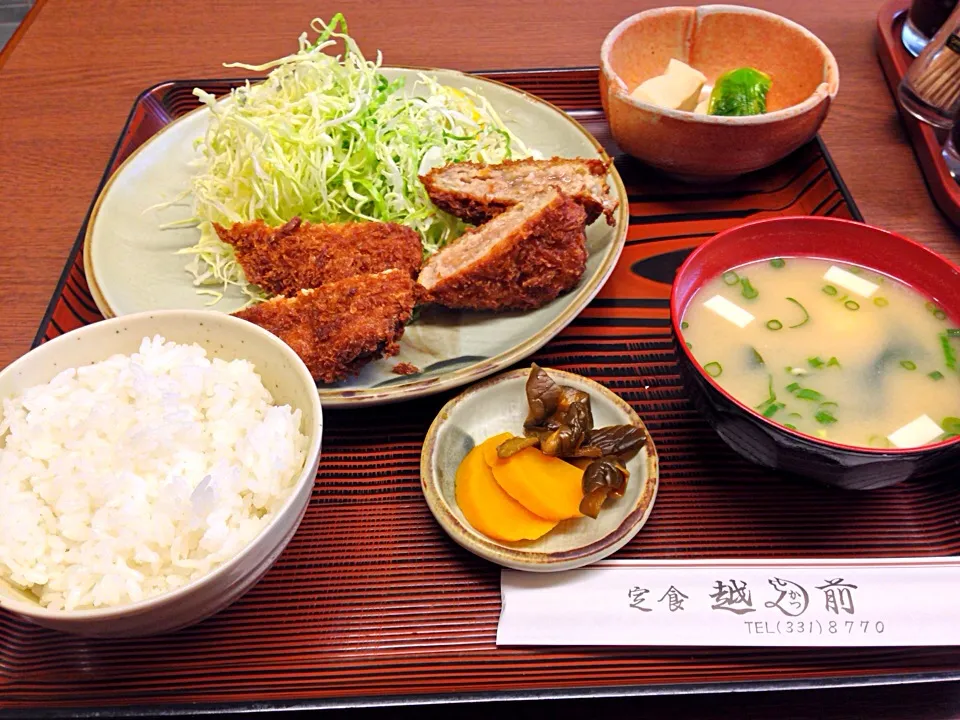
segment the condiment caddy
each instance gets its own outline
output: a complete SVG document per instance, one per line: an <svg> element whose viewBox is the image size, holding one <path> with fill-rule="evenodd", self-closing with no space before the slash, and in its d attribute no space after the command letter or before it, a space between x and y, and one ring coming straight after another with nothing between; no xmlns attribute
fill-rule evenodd
<svg viewBox="0 0 960 720"><path fill-rule="evenodd" d="M948 131L936 128L918 119L902 107L898 99L900 83L915 60L902 42L902 32L910 4L909 0L891 0L880 9L877 22L877 53L888 84L934 201L947 218L955 225L960 225L960 187L943 150L948 142Z"/></svg>

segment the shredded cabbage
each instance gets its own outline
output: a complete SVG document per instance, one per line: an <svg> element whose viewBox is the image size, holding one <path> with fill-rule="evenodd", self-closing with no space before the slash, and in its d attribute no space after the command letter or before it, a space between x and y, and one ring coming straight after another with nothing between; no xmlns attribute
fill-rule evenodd
<svg viewBox="0 0 960 720"><path fill-rule="evenodd" d="M231 247L219 241L211 223L230 224L259 218L276 226L296 216L315 223L360 220L392 221L409 225L421 234L425 256L431 254L463 233L463 223L433 206L417 176L434 167L466 160L489 163L531 156L531 152L507 128L486 99L470 90L444 86L421 72L412 93L404 93L404 78L390 81L380 72L382 57L367 61L347 32L346 21L338 13L328 24L316 18L310 25L319 38L311 44L303 32L296 53L262 65L232 63L224 66L270 72L263 82L238 87L224 103L197 87L193 93L210 108L211 118L205 136L197 141L200 168L191 183L194 216L190 221L201 229L200 242L179 252L194 255L188 266L199 292L212 295L215 303L231 285L242 289L252 301L260 297L255 287L248 285ZM325 53L340 40L345 48L341 56Z"/></svg>

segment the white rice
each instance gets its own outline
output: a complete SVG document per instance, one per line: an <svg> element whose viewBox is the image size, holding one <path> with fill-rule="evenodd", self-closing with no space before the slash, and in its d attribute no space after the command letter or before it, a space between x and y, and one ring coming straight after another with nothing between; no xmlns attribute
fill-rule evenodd
<svg viewBox="0 0 960 720"><path fill-rule="evenodd" d="M63 371L50 382L3 401L0 440L0 577L38 597L40 604L52 609L78 609L122 605L172 590L206 574L242 550L267 524L289 495L305 460L307 437L300 432L301 413L276 404L249 361L209 359L200 346L168 343L158 336L144 339L137 354L117 355L93 365Z"/></svg>

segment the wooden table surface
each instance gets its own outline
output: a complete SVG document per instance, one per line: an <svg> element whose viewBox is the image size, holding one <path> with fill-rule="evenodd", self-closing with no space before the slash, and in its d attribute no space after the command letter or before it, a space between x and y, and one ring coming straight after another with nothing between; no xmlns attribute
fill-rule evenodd
<svg viewBox="0 0 960 720"><path fill-rule="evenodd" d="M133 100L143 88L166 79L214 77L236 74L220 66L225 60L266 61L291 50L313 16L345 12L352 33L367 54L382 48L387 64L442 66L468 70L596 65L602 37L624 16L658 4L653 0L552 0L548 3L499 0L422 1L416 4L391 0L342 0L332 3L303 0L193 0L189 2L142 0L40 0L0 59L0 175L3 197L0 218L0 283L5 297L0 318L0 368L27 351ZM821 132L866 221L912 236L956 260L960 260L960 237L933 206L884 82L874 49L875 19L881 0L844 0L837 2L754 0L752 4L784 15L807 26L827 43L839 61L841 79L839 96ZM887 717L895 707L921 709L912 717L949 717L957 707L956 687L930 687L912 691L844 691L867 693L847 706L848 711L870 697L885 698L871 717Z"/></svg>

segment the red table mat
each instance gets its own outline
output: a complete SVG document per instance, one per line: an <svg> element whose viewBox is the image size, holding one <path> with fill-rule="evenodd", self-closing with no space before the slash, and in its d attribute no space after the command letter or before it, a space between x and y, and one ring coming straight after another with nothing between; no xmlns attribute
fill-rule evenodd
<svg viewBox="0 0 960 720"><path fill-rule="evenodd" d="M494 637L500 609L499 569L452 544L433 519L419 491L419 459L423 436L449 393L400 405L325 413L324 453L313 498L299 532L265 579L237 604L198 626L165 637L125 641L84 640L40 629L0 610L0 712L151 708L156 712L195 711L197 703L252 709L451 700L680 691L707 683L778 687L878 682L885 678L960 677L960 658L954 648L805 649L735 648L496 648ZM822 143L816 139L774 167L718 187L675 184L616 151L600 107L596 69L497 73L496 78L542 96L570 112L609 148L631 196L628 241L615 273L595 301L559 336L534 356L538 363L579 373L601 382L629 401L646 422L661 453L661 487L649 524L617 557L651 558L931 556L960 553L960 496L947 482L918 482L857 494L782 479L733 455L696 413L680 387L668 326L668 295L674 272L691 249L717 232L750 219L791 214L860 218ZM227 81L177 81L154 87L138 98L105 176L162 126L197 105L189 91L196 85L220 94L235 84ZM100 318L85 284L79 240L38 335L38 343Z"/></svg>

